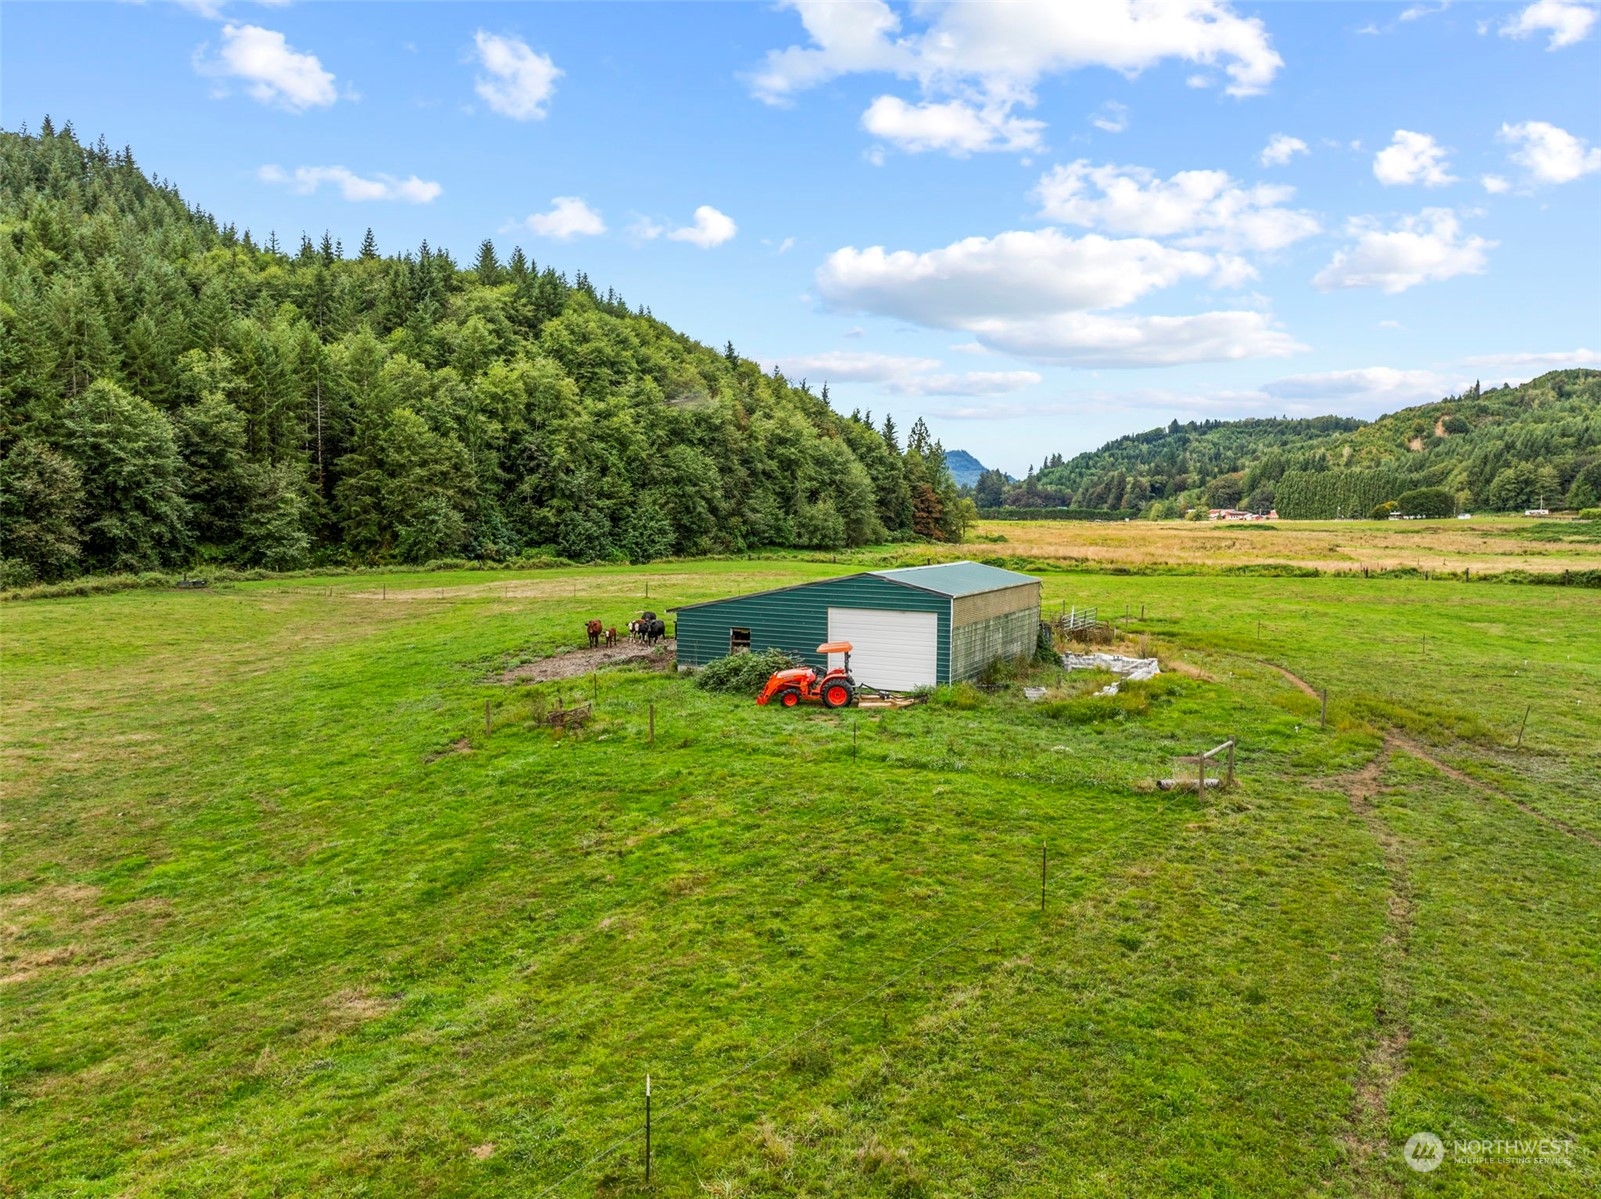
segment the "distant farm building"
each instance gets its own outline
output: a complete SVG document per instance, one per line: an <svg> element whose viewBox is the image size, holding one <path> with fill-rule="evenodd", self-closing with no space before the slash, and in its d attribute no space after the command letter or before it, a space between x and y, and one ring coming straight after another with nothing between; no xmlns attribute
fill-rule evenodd
<svg viewBox="0 0 1601 1199"><path fill-rule="evenodd" d="M831 640L852 642L851 670L861 685L893 692L977 677L992 661L1033 652L1038 634L1041 584L1038 578L967 561L918 567L874 571L675 608L679 666L699 666L734 652L778 647L819 670L829 665L815 647Z"/></svg>
<svg viewBox="0 0 1601 1199"><path fill-rule="evenodd" d="M1274 520L1279 517L1275 509L1263 513L1251 512L1233 509L1209 509L1208 514L1208 519L1214 521L1251 521Z"/></svg>

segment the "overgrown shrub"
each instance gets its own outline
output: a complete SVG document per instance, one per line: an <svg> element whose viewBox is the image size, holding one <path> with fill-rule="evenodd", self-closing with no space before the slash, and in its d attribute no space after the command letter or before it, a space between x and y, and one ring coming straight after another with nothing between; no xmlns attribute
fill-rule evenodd
<svg viewBox="0 0 1601 1199"><path fill-rule="evenodd" d="M1044 715L1075 724L1085 724L1111 720L1122 720L1146 715L1154 702L1168 698L1182 689L1183 683L1170 676L1161 675L1144 682L1123 682L1118 693L1108 696L1093 694L1066 700L1042 702L1038 708Z"/></svg>
<svg viewBox="0 0 1601 1199"><path fill-rule="evenodd" d="M1396 502L1402 515L1428 518L1445 518L1455 515L1455 498L1450 492L1440 488L1415 488L1403 493Z"/></svg>
<svg viewBox="0 0 1601 1199"><path fill-rule="evenodd" d="M773 672L799 665L790 655L781 649L770 648L759 652L736 653L713 661L698 670L694 677L694 684L702 690L756 696Z"/></svg>
<svg viewBox="0 0 1601 1199"><path fill-rule="evenodd" d="M1036 663L1053 665L1058 664L1060 660L1055 645L1055 640L1052 627L1048 622L1040 621L1038 627L1034 658Z"/></svg>
<svg viewBox="0 0 1601 1199"><path fill-rule="evenodd" d="M972 682L962 681L954 684L939 686L932 692L929 702L936 706L966 711L976 709L983 701L983 694Z"/></svg>
<svg viewBox="0 0 1601 1199"><path fill-rule="evenodd" d="M993 688L1016 682L1026 676L1033 663L1032 655L1021 655L1014 657L1003 657L992 660L983 667L978 676L978 683L984 687Z"/></svg>

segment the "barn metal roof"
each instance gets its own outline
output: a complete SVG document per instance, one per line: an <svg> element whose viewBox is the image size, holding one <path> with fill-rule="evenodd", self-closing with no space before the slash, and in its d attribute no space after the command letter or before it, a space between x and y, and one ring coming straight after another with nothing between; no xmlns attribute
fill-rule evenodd
<svg viewBox="0 0 1601 1199"><path fill-rule="evenodd" d="M1011 588L1040 580L1022 573L969 561L960 561L913 567L868 572L894 582L954 598Z"/></svg>
<svg viewBox="0 0 1601 1199"><path fill-rule="evenodd" d="M1041 581L1033 576L968 561L915 567L861 572L853 575L803 582L766 590L670 607L666 611L677 612L804 589L826 583L835 583L854 578L874 577L930 593L953 598L1005 589Z"/></svg>

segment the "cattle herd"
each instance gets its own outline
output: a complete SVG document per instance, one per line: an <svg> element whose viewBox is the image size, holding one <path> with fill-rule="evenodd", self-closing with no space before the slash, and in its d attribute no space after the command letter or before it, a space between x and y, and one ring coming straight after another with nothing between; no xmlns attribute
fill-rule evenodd
<svg viewBox="0 0 1601 1199"><path fill-rule="evenodd" d="M653 611L644 611L639 619L628 622L627 629L630 639L652 646L666 635L666 624ZM615 626L606 626L600 619L591 619L584 624L590 648L597 648L603 643L609 647L617 644L619 634Z"/></svg>

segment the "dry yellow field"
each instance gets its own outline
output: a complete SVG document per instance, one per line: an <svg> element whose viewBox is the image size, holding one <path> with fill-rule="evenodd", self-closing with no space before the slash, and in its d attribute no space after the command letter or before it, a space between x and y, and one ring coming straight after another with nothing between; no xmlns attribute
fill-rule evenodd
<svg viewBox="0 0 1601 1199"><path fill-rule="evenodd" d="M1503 518L1395 522L1285 521L1253 523L1026 521L983 521L973 528L973 540L1002 539L1007 553L1028 557L1126 565L1173 564L1241 565L1270 562L1332 570L1413 568L1473 572L1582 570L1601 568L1601 546L1592 523Z"/></svg>

